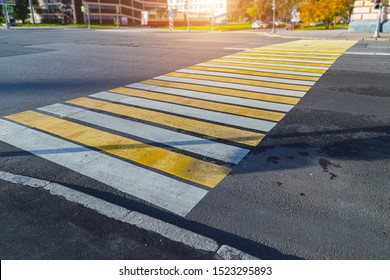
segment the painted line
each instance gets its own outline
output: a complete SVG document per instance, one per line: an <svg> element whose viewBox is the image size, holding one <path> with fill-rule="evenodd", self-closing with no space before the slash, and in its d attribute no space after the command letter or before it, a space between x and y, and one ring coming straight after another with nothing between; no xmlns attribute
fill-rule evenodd
<svg viewBox="0 0 390 280"><path fill-rule="evenodd" d="M126 104L154 110L157 110L169 113L174 113L180 115L218 123L226 125L230 125L243 128L267 132L271 130L277 123L274 122L243 117L205 110L172 104L150 100L131 97L127 97L122 95L105 92L89 95L93 97L109 101L119 102L123 104Z"/></svg>
<svg viewBox="0 0 390 280"><path fill-rule="evenodd" d="M234 78L259 81L264 81L278 83L288 84L295 85L299 85L312 86L316 83L314 82L305 81L286 79L275 78L269 77L265 77L257 75L256 76L252 75L229 73L225 73L218 71L215 72L206 70L186 69L182 69L175 72L190 74L208 75L222 77Z"/></svg>
<svg viewBox="0 0 390 280"><path fill-rule="evenodd" d="M390 53L375 53L359 52L345 52L345 54L350 55L363 55L378 56L390 56Z"/></svg>
<svg viewBox="0 0 390 280"><path fill-rule="evenodd" d="M213 62L207 62L209 63L205 63L197 64L197 66L206 67L216 67L224 69L237 69L242 70L255 71L259 73L272 73L279 74L294 75L298 77L302 76L301 79L306 79L316 81L323 75L318 73L302 72L296 71L276 70L268 69L260 67L256 67L252 66L253 67L242 66L243 64L236 63L220 62L219 63Z"/></svg>
<svg viewBox="0 0 390 280"><path fill-rule="evenodd" d="M336 58L340 57L343 53L336 53L338 54L331 53L327 53L319 51L318 52L310 51L300 51L280 50L269 50L253 49L249 49L244 52L244 53L248 53L248 52L261 55L263 54L266 55L286 55L291 56L291 55L295 56L297 55L306 57L307 56L312 56L316 57L317 56L320 58L324 57L325 58Z"/></svg>
<svg viewBox="0 0 390 280"><path fill-rule="evenodd" d="M25 176L18 175L6 172L0 171L0 180L6 181L15 184L22 184L26 186L48 190L50 194L64 198L65 200L73 202L95 211L102 215L134 226L138 228L152 232L170 240L181 243L193 249L216 253L220 258L228 260L236 259L249 260L255 260L256 258L235 248L225 245L220 246L217 241L200 234L188 230L155 218L149 216L117 205L76 190L72 189L60 184ZM35 183L40 180L42 184L38 186Z"/></svg>
<svg viewBox="0 0 390 280"><path fill-rule="evenodd" d="M246 56L242 54L235 54L233 55L226 56L224 57L231 58L237 58L244 59L257 60L268 61L283 62L289 62L297 63L297 65L307 65L318 64L324 66L333 64L333 62L326 61L310 60L294 59L278 58L262 57L250 56Z"/></svg>
<svg viewBox="0 0 390 280"><path fill-rule="evenodd" d="M325 73L328 68L320 69L313 69L313 67L298 67L295 65L278 65L270 63L251 62L242 60L237 60L219 59L221 60L216 59L208 62L206 63L216 63L220 64L227 63L231 63L235 65L245 66L249 66L248 65L252 67L256 66L261 69L270 69L296 72L300 72L317 73L321 74Z"/></svg>
<svg viewBox="0 0 390 280"><path fill-rule="evenodd" d="M238 105L255 108L262 109L277 111L286 112L290 111L293 107L292 105L283 104L268 102L254 100L250 100L242 98L233 97L214 94L198 91L186 90L178 89L170 87L165 87L139 83L135 83L128 86L130 88L138 89L143 90L147 90L174 95L195 98L212 101L225 103L234 105Z"/></svg>
<svg viewBox="0 0 390 280"><path fill-rule="evenodd" d="M169 87L188 90L193 90L208 93L218 94L224 96L231 96L240 98L244 98L263 101L278 102L278 103L291 104L293 105L298 103L300 99L295 97L288 97L269 94L257 93L249 91L238 90L229 88L223 88L219 87L207 86L201 84L197 85L193 84L176 82L163 81L159 80L147 80L142 82L144 84ZM132 87L129 84L128 87Z"/></svg>
<svg viewBox="0 0 390 280"><path fill-rule="evenodd" d="M14 146L70 169L81 174L92 178L119 190L151 203L157 206L182 216L188 214L191 210L207 193L207 191L173 179L101 153L43 133L0 119L1 127L5 127L11 133L0 136L0 140Z"/></svg>
<svg viewBox="0 0 390 280"><path fill-rule="evenodd" d="M251 146L256 146L264 138L265 134L243 130L191 119L181 117L164 113L118 104L111 104L113 103L87 98L80 98L67 101L68 103L88 108L116 114L137 119L151 122L157 124L176 129L179 129L214 138L227 140L233 142Z"/></svg>
<svg viewBox="0 0 390 280"><path fill-rule="evenodd" d="M273 52L274 53L268 52L270 53L254 52L253 52L249 50L245 52L242 52L239 54L246 55L257 57L261 57L280 58L287 58L294 59L292 58L309 59L316 59L334 62L340 57L338 56L331 56L333 57L327 56L323 56L315 55L317 56L311 55L304 55L296 53L290 53L290 54L282 52L281 53L277 53Z"/></svg>
<svg viewBox="0 0 390 280"><path fill-rule="evenodd" d="M271 88L254 86L223 82L219 82L203 80L186 78L175 77L169 76L159 76L154 79L170 82L185 83L197 85L216 87L222 88L242 90L245 91L250 91L260 93L280 95L284 96L297 97L303 97L306 93L302 91L297 91Z"/></svg>
<svg viewBox="0 0 390 280"><path fill-rule="evenodd" d="M144 98L159 101L167 102L175 104L187 106L208 110L215 111L232 114L248 117L261 119L275 121L280 121L285 115L284 113L268 111L264 110L243 107L235 105L222 104L213 102L189 98L185 97L181 97L164 94L148 91L134 89L128 88L117 88L109 91L109 92L123 94L129 96Z"/></svg>
<svg viewBox="0 0 390 280"><path fill-rule="evenodd" d="M232 169L193 158L185 155L150 145L137 141L68 121L32 111L27 111L20 113L8 116L6 118L33 128L36 128L95 149L129 160L160 171L212 188L216 186Z"/></svg>
<svg viewBox="0 0 390 280"><path fill-rule="evenodd" d="M218 251L217 250L217 255L223 259L226 260L259 260L259 259L253 256L236 249L236 248L231 247L226 245L222 245Z"/></svg>
<svg viewBox="0 0 390 280"><path fill-rule="evenodd" d="M40 108L38 110L65 117L117 131L156 142L182 150L230 163L237 164L250 150L235 147L188 135L137 122L90 111L62 104L56 104Z"/></svg>
<svg viewBox="0 0 390 280"><path fill-rule="evenodd" d="M249 48L245 48L233 47L226 47L223 49L228 50L249 50Z"/></svg>
<svg viewBox="0 0 390 280"><path fill-rule="evenodd" d="M293 80L295 82L303 81L308 82L306 81L311 81L311 86L319 79L315 77L295 75L288 74L274 73L266 71L261 71L260 69L252 68L256 70L240 69L245 67L232 67L221 65L215 65L197 64L199 65L187 67L187 69L199 70L216 72L229 73L240 74L244 74L247 76L253 76L262 78L265 77L269 77L276 78Z"/></svg>
<svg viewBox="0 0 390 280"><path fill-rule="evenodd" d="M97 198L76 190L69 188L59 184L26 176L18 175L6 172L0 171L0 180L6 181L15 184L20 184L31 187L36 188L41 188L49 191L53 195L57 196L61 196L67 200L73 202L80 204L86 207L94 210L101 214L113 219L117 220L121 220L125 218L131 211L127 209L114 204L108 202L102 199ZM36 181L40 181L41 183L37 185Z"/></svg>
<svg viewBox="0 0 390 280"><path fill-rule="evenodd" d="M174 73L169 73L164 76L174 77L194 79L203 80L232 83L248 85L264 87L271 88L283 89L301 91L308 91L310 88L310 86L293 85L270 82L247 80L240 78L227 78L220 76L217 77L213 76L202 75L194 74L188 74L173 72Z"/></svg>
<svg viewBox="0 0 390 280"><path fill-rule="evenodd" d="M252 63L257 65L272 66L277 66L287 68L291 67L292 68L304 69L317 70L326 70L330 67L328 66L312 66L308 65L291 63L277 62L267 63L267 61L261 62L260 60L248 59L244 59L232 57L225 57L215 60L211 60L214 61L224 61L233 62L248 63Z"/></svg>

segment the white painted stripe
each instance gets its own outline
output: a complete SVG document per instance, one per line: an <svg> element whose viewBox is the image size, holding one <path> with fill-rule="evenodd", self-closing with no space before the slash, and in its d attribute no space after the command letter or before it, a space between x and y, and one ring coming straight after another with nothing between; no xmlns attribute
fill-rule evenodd
<svg viewBox="0 0 390 280"><path fill-rule="evenodd" d="M10 133L4 135L0 135L0 140L14 146L75 171L81 174L97 180L119 190L149 202L155 205L179 215L184 216L189 213L194 206L207 194L207 191L134 165L118 159L49 135L29 128L25 128L21 126L5 120L0 120L1 127L5 127Z"/></svg>
<svg viewBox="0 0 390 280"><path fill-rule="evenodd" d="M363 55L378 56L390 56L390 53L379 53L369 52L371 53L363 52L347 52L344 54L353 55Z"/></svg>
<svg viewBox="0 0 390 280"><path fill-rule="evenodd" d="M0 171L0 180L2 180L10 182L15 184L19 184L29 186L35 188L42 188L51 183L48 181L43 180L20 175L18 175L2 171Z"/></svg>
<svg viewBox="0 0 390 280"><path fill-rule="evenodd" d="M94 210L101 214L113 219L122 221L127 215L132 212L128 209L124 208L109 202L70 188L64 186L56 183L51 183L43 188L47 190L53 195L61 196L70 201L77 203Z"/></svg>
<svg viewBox="0 0 390 280"><path fill-rule="evenodd" d="M258 53L254 54L251 54L250 57L252 57L252 55L256 57L261 57L266 56L266 57L270 56L274 56L283 58L284 57L289 58L287 57L294 58L307 58L322 59L331 60L335 60L340 56L327 57L321 56L317 56L305 55L307 56L300 55L297 53L292 54L278 53ZM240 53L244 55L249 52L250 53L253 51L250 51L246 52Z"/></svg>
<svg viewBox="0 0 390 280"><path fill-rule="evenodd" d="M229 55L231 56L226 56L224 57L231 58L238 58L242 59L259 60L273 61L288 62L297 62L315 64L333 64L333 62L324 61L306 60L297 60L287 59L281 58L283 59L275 58L265 58L248 56L244 56L234 55L236 56Z"/></svg>
<svg viewBox="0 0 390 280"><path fill-rule="evenodd" d="M226 47L223 49L228 50L249 50L249 48L245 48L233 47Z"/></svg>
<svg viewBox="0 0 390 280"><path fill-rule="evenodd" d="M80 204L88 208L95 210L99 213L111 218L118 220L122 220L131 212L130 210L111 203L106 201L87 194L67 187L66 186L51 182L30 177L0 171L0 179L14 184L20 184L31 187L36 188L43 188L49 191L52 195L61 196L65 198L66 200Z"/></svg>
<svg viewBox="0 0 390 280"><path fill-rule="evenodd" d="M282 54L280 55L287 54L295 55L306 54L310 55L325 56L338 57L342 54L332 53L327 53L311 51L303 52L296 52L287 50L279 49L271 50L253 49L249 49L251 50L247 50L247 52L251 52L272 55L275 53Z"/></svg>
<svg viewBox="0 0 390 280"><path fill-rule="evenodd" d="M127 216L123 221L132 225L136 226L145 230L152 231L177 242L183 243L196 249L201 250L214 252L218 250L219 246L217 242L211 239L187 230L165 222L134 211Z"/></svg>
<svg viewBox="0 0 390 280"><path fill-rule="evenodd" d="M170 240L182 243L195 249L210 252L217 252L220 258L228 260L240 258L241 259L254 259L256 258L243 252L235 248L225 245L220 246L218 242L210 238L166 222L135 211L130 210L90 195L70 188L60 184L25 176L18 175L6 172L0 171L0 179L15 184L22 184L30 187L39 188L43 188L47 190L53 195L60 196L69 201L77 203L83 206L96 211L101 214L106 216L142 229L156 233Z"/></svg>
<svg viewBox="0 0 390 280"><path fill-rule="evenodd" d="M276 78L260 76L249 75L219 72L206 71L200 70L184 69L182 69L175 72L193 74L207 75L225 77L244 79L250 80L261 81L265 81L279 83L289 84L300 85L313 86L316 82L298 80L294 80L281 78Z"/></svg>
<svg viewBox="0 0 390 280"><path fill-rule="evenodd" d="M268 69L258 68L239 66L228 65L222 64L216 64L200 63L202 64L197 64L197 66L210 67L231 69L246 70L261 72L273 73L282 74L287 74L303 76L317 77L321 77L323 75L319 73L300 72L298 71L278 70ZM239 62L237 62L237 64L242 64Z"/></svg>
<svg viewBox="0 0 390 280"><path fill-rule="evenodd" d="M172 113L195 118L208 121L221 123L227 125L231 125L255 130L268 132L277 124L274 122L268 121L233 115L217 112L205 110L184 106L162 102L140 98L127 96L106 92L102 92L89 96L111 101L116 101L124 104L133 105L149 109L157 110L165 112Z"/></svg>
<svg viewBox="0 0 390 280"><path fill-rule="evenodd" d="M217 255L223 259L226 260L259 260L259 259L253 256L235 248L227 245L222 245L218 251L217 250Z"/></svg>
<svg viewBox="0 0 390 280"><path fill-rule="evenodd" d="M265 63L259 62L252 62L237 60L217 59L213 60L210 61L217 62L223 62L236 63L254 65L274 66L281 67L298 68L305 69L324 70L328 70L329 68L330 67L325 67L305 66L300 65L282 64Z"/></svg>
<svg viewBox="0 0 390 280"><path fill-rule="evenodd" d="M192 136L137 122L90 111L81 109L66 105L60 104L55 104L40 108L39 110L57 115L62 117L66 117L102 127L107 128L132 135L163 144L200 155L223 161L225 162L237 164L250 151L248 150Z"/></svg>
<svg viewBox="0 0 390 280"><path fill-rule="evenodd" d="M204 100L220 102L234 105L238 105L260 109L264 109L276 111L287 112L291 110L294 106L292 105L261 101L251 99L247 99L236 97L227 96L216 94L206 93L198 91L186 90L173 88L139 83L135 83L127 86L127 87L144 90L148 90L156 92L170 94L174 95L200 99Z"/></svg>
<svg viewBox="0 0 390 280"><path fill-rule="evenodd" d="M263 93L273 94L277 95L297 97L303 97L306 93L303 91L289 90L272 88L255 86L250 85L238 84L234 83L220 82L204 80L194 79L176 77L166 76L159 76L154 79L160 80L174 82L194 84L201 85L218 87L250 91L254 92Z"/></svg>

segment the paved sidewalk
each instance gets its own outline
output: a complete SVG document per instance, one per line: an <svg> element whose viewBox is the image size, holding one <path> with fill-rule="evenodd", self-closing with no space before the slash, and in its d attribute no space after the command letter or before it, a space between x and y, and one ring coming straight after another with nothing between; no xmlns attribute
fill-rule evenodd
<svg viewBox="0 0 390 280"><path fill-rule="evenodd" d="M274 34L270 30L265 32L249 31L252 32L256 32L266 36L278 37L289 38L298 38L321 39L332 39L351 40L374 41L386 42L390 42L390 33L380 33L380 38L372 38L373 33L365 33L349 32L348 29L328 30L294 30L294 31L282 29L276 29Z"/></svg>

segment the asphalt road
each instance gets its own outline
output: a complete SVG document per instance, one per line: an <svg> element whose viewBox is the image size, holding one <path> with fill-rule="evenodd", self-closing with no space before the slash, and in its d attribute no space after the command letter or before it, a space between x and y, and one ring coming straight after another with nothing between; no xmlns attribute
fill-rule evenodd
<svg viewBox="0 0 390 280"><path fill-rule="evenodd" d="M389 189L390 114L389 110L390 62L387 55L366 55L361 53L390 53L390 44L372 43L357 44L339 59L287 115L245 159L241 161L223 181L205 196L184 219L109 186L0 141L0 170L56 182L81 190L122 206L186 228L265 259L389 259L390 194ZM0 63L3 70L0 79L0 113L4 116L57 103L145 80L196 64L237 52L241 49L265 46L290 41L294 39L270 38L248 33L173 33L136 29L123 31L49 30L0 30ZM41 191L1 182L1 258L69 259L134 258L147 259L214 258L202 252L195 252L184 246L109 219L94 212Z"/></svg>

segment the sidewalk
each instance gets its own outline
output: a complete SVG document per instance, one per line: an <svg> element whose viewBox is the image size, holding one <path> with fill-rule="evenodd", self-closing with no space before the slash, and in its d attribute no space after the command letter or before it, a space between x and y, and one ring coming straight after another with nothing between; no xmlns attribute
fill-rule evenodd
<svg viewBox="0 0 390 280"><path fill-rule="evenodd" d="M249 31L254 32L267 36L274 37L291 38L314 39L329 39L352 40L371 41L386 42L390 42L390 33L380 33L380 38L372 38L373 33L364 33L350 32L346 29L330 30L294 30L276 29L274 34L270 32L272 31L263 32Z"/></svg>

